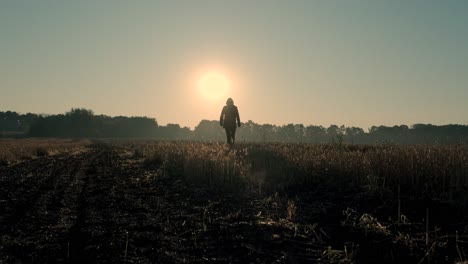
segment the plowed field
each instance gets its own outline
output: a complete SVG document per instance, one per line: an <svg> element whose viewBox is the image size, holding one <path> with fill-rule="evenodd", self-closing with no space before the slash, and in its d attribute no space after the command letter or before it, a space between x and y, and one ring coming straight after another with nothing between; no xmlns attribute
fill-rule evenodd
<svg viewBox="0 0 468 264"><path fill-rule="evenodd" d="M398 195L396 188L378 183L373 186L368 181L338 184L326 180L335 176L328 169L323 172L297 168L298 164L259 145L240 144L232 148L217 144L193 143L169 143L167 152L157 144L153 150L144 149L146 142L121 142L117 144L107 142L88 145L79 151L34 157L17 163L0 165L0 263L268 263L419 263L443 263L463 260L468 252L466 241L468 230L466 203L459 197L435 198L407 192L403 185ZM193 154L212 147L217 150L216 154L195 160ZM177 155L173 154L173 146L183 144L191 144ZM316 175L313 181L303 175ZM289 173L287 178L281 178L285 171ZM277 181L289 183L281 185ZM220 155L228 158L221 160Z"/></svg>

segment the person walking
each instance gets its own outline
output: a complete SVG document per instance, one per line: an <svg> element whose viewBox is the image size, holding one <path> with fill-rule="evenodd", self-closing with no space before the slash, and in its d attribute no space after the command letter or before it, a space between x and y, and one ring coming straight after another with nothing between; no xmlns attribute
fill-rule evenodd
<svg viewBox="0 0 468 264"><path fill-rule="evenodd" d="M227 142L228 144L232 144L235 142L236 122L237 120L237 127L240 127L241 124L238 109L234 104L234 102L232 98L228 98L225 106L223 107L220 118L220 125L223 126L226 132Z"/></svg>

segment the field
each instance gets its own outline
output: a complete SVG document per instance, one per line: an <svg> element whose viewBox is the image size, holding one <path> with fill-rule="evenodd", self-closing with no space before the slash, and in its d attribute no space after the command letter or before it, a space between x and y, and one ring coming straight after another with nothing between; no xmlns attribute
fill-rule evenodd
<svg viewBox="0 0 468 264"><path fill-rule="evenodd" d="M468 148L464 146L327 145L267 144L239 143L232 147L218 143L131 140L82 141L81 140L0 140L0 263L43 263L47 262L86 263L385 263L463 263L468 257Z"/></svg>

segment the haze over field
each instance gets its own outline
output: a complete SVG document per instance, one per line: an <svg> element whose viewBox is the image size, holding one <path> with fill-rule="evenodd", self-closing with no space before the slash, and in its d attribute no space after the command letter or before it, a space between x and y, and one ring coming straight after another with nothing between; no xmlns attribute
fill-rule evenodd
<svg viewBox="0 0 468 264"><path fill-rule="evenodd" d="M367 128L373 125L391 125L423 123L442 124L468 124L468 2L461 1L236 1L43 1L1 1L0 9L0 110L53 114L66 112L73 107L85 107L99 114L155 117L159 124L174 123L193 128L203 119L213 120L218 118L227 97L232 97L239 108L242 121L252 120L258 123L281 124L296 123L321 125L338 124Z"/></svg>

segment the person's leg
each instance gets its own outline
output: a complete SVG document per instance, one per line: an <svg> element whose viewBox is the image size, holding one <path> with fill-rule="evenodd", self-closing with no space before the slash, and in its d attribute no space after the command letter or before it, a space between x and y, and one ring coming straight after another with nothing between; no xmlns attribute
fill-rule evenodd
<svg viewBox="0 0 468 264"><path fill-rule="evenodd" d="M225 129L227 141L228 144L230 144L230 138L231 140L230 133L230 129L226 128Z"/></svg>
<svg viewBox="0 0 468 264"><path fill-rule="evenodd" d="M234 143L235 133L235 128L228 128L226 129L228 137L229 138L228 141L229 144L233 144Z"/></svg>
<svg viewBox="0 0 468 264"><path fill-rule="evenodd" d="M231 136L232 139L232 143L235 143L235 138L236 128L235 127L231 129L233 130L231 132L232 138Z"/></svg>

